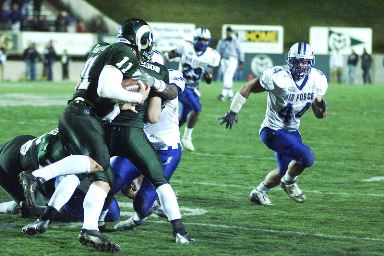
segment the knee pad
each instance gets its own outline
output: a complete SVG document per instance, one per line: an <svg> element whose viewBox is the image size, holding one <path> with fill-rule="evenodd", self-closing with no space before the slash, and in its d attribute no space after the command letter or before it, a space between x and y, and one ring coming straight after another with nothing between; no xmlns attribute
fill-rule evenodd
<svg viewBox="0 0 384 256"><path fill-rule="evenodd" d="M301 157L300 161L304 167L311 167L313 165L315 158L313 153L311 149L307 148L302 155L302 159Z"/></svg>

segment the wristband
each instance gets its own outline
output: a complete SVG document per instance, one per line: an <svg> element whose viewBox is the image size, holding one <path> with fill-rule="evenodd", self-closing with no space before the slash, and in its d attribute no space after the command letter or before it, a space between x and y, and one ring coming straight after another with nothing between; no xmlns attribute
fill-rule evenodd
<svg viewBox="0 0 384 256"><path fill-rule="evenodd" d="M230 111L235 112L233 113L238 113L241 109L242 107L245 103L247 99L241 95L239 91L238 90L234 97L231 103L230 107Z"/></svg>

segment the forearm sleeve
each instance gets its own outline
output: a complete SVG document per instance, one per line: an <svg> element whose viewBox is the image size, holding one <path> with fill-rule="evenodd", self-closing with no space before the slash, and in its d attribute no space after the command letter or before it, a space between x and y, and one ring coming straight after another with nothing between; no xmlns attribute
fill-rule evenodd
<svg viewBox="0 0 384 256"><path fill-rule="evenodd" d="M143 98L141 94L137 92L131 92L126 90L121 86L121 82L123 78L123 75L120 70L113 66L109 65L103 67L103 69L100 74L98 84L97 92L100 97L106 98L115 99L119 101L128 103L139 104L142 102Z"/></svg>

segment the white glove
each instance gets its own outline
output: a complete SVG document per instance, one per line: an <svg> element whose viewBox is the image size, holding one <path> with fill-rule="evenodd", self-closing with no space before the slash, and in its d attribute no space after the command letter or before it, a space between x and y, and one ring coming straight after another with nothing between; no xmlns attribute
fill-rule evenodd
<svg viewBox="0 0 384 256"><path fill-rule="evenodd" d="M139 80L140 80L146 84L150 87L155 89L158 92L163 92L166 87L166 85L164 81L156 79L157 78L153 77L146 73L144 73L140 76Z"/></svg>

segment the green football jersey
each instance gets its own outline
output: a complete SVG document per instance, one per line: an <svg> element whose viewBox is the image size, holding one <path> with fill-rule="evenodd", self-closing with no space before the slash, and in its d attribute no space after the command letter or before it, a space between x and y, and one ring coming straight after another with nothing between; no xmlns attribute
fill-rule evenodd
<svg viewBox="0 0 384 256"><path fill-rule="evenodd" d="M81 74L80 80L76 88L76 92L74 97L82 97L92 104L96 113L99 117L103 117L112 111L115 101L114 99L101 98L97 93L98 82L101 71L107 65L111 65L119 69L123 75L123 79L131 78L133 74L139 67L139 63L136 55L133 49L127 45L122 43L117 42L113 44L103 43L99 43L89 52L87 60Z"/></svg>
<svg viewBox="0 0 384 256"><path fill-rule="evenodd" d="M129 110L122 110L118 116L112 121L112 125L127 126L139 128L143 129L144 127L145 112L147 103L145 100L144 105L140 104L135 106L137 113ZM167 83L169 83L169 76L168 69L164 66L160 64L156 63L145 62L141 62L139 67L141 72L146 73L154 77ZM150 96L155 94L151 90Z"/></svg>
<svg viewBox="0 0 384 256"><path fill-rule="evenodd" d="M58 161L62 159L67 156L67 155L59 137L59 132L57 127L51 131L36 138L28 141L21 146L20 151L20 160L23 166L34 166L36 170L40 166L45 166Z"/></svg>

